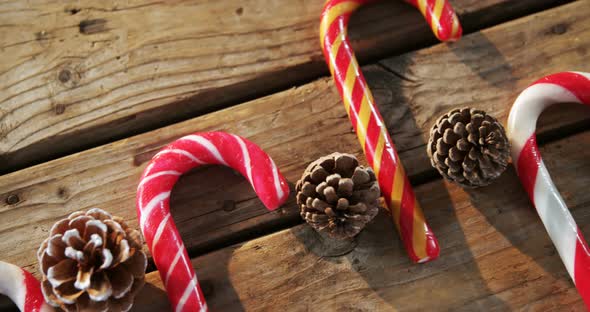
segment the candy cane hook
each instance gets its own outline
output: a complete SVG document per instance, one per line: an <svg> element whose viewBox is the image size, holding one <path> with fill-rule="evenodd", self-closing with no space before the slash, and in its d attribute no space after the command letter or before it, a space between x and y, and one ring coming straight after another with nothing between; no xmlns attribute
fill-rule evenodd
<svg viewBox="0 0 590 312"><path fill-rule="evenodd" d="M289 193L289 187L272 160L265 152L253 143L236 135L220 132L206 132L185 136L172 143L155 155L144 171L137 192L137 210L140 226L166 289L171 303L175 311L207 311L207 306L184 245L170 214L169 199L172 188L182 174L193 168L207 164L218 164L225 165L237 170L246 177L265 206L270 210L274 210L286 201Z"/></svg>
<svg viewBox="0 0 590 312"><path fill-rule="evenodd" d="M372 95L356 60L347 36L347 25L352 12L369 0L327 0L321 16L320 35L321 46L350 120L366 156L368 162L374 170L386 202L392 213L395 223L408 254L413 261L421 263L438 258L440 248L436 239L426 222L424 216L406 176L384 122L376 106ZM408 0L407 2L418 8L427 20L437 38L443 41L453 41L460 38L462 31L458 19L447 0Z"/></svg>
<svg viewBox="0 0 590 312"><path fill-rule="evenodd" d="M512 159L522 183L535 207L568 272L575 284L587 307L590 308L590 250L558 190L556 188L542 160L536 141L535 129L537 120L542 111L549 106L558 103L570 102L590 105L590 73L563 72L547 76L537 81L522 92L516 100L511 110L508 120L508 134L511 141L512 151Z"/></svg>
<svg viewBox="0 0 590 312"><path fill-rule="evenodd" d="M41 290L40 282L28 272L15 265L1 261L0 262L0 294L3 294L9 297L17 306L22 312L49 312L54 310L51 306L46 303Z"/></svg>

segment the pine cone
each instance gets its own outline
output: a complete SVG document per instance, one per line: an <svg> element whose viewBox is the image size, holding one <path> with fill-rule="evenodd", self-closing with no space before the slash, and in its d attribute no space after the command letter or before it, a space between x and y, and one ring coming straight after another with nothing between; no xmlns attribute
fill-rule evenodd
<svg viewBox="0 0 590 312"><path fill-rule="evenodd" d="M476 187L488 185L506 169L510 150L509 143L504 128L496 119L480 110L464 108L455 109L440 117L431 130L427 150L432 165L447 179L466 187Z"/></svg>
<svg viewBox="0 0 590 312"><path fill-rule="evenodd" d="M368 222L372 220L378 213L380 190L373 170L359 165L357 160L354 156L349 154L334 153L323 157L311 163L304 172L301 179L296 183L297 201L301 208L301 216L316 230L325 232L335 238L351 238L358 234Z"/></svg>
<svg viewBox="0 0 590 312"><path fill-rule="evenodd" d="M85 212L76 212L53 225L48 239L43 242L37 254L43 279L42 288L46 301L52 305L68 311L129 311L134 297L143 285L147 259L142 250L143 241L139 232L128 227L121 218L115 217L100 209L95 208Z"/></svg>

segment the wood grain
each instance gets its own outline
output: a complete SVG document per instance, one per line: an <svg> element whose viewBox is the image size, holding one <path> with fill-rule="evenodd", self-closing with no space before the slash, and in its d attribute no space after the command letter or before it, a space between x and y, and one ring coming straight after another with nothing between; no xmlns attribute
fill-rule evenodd
<svg viewBox="0 0 590 312"><path fill-rule="evenodd" d="M0 177L0 260L16 263L34 271L35 251L53 223L72 212L98 206L124 218L133 226L137 226L135 211L135 190L140 174L148 160L163 146L182 135L197 131L220 130L236 133L255 141L272 156L289 181L294 184L306 165L320 156L336 151L350 152L364 158L330 79L326 78L303 86L127 139L119 141ZM503 120L516 96L528 83L545 74L566 69L589 70L587 60L590 56L589 43L579 39L590 35L590 20L586 3L578 2L465 37L461 46L440 45L386 61L380 65L365 67L365 71L409 175L414 176L432 171L426 157L424 143L431 124L438 114L450 108L468 105L485 110ZM227 169L215 167L198 170L182 178L172 195L173 216L192 255L300 222L293 198L280 210L268 214L244 179ZM551 133L566 126L581 124L586 126L590 111L580 105L555 110L542 118L540 133ZM547 30L567 22L567 32L555 34ZM519 44L521 39L526 39L526 45ZM400 64L407 64L402 72Z"/></svg>
<svg viewBox="0 0 590 312"><path fill-rule="evenodd" d="M289 87L327 72L318 43L317 32L322 1L277 1L251 0L238 3L230 0L214 1L158 1L136 0L123 3L115 1L70 1L57 2L35 1L7 1L0 3L0 91L0 172L8 172L175 122ZM426 24L414 9L400 1L385 1L360 11L351 22L351 36L361 59L383 57L395 52L434 42ZM474 30L481 21L489 25L495 20L522 15L534 9L559 4L564 0L520 0L517 5L507 0L456 0L452 3Z"/></svg>
<svg viewBox="0 0 590 312"><path fill-rule="evenodd" d="M391 217L382 211L347 249L319 236L310 226L302 225L199 257L192 262L207 290L206 299L212 311L271 311L283 306L290 311L506 311L516 310L535 311L584 311L584 305L568 275L540 220L535 212L512 167L496 183L478 190L466 190L439 180L418 186L415 190L423 205L424 211L442 246L440 258L432 263L417 265L409 261L392 230ZM543 146L541 150L547 165L583 232L590 234L590 194L586 191L590 178L590 152L586 147L590 140L589 131ZM168 311L165 294L157 271L147 275L151 285L138 298L134 311ZM153 307L144 304L144 298L157 304Z"/></svg>

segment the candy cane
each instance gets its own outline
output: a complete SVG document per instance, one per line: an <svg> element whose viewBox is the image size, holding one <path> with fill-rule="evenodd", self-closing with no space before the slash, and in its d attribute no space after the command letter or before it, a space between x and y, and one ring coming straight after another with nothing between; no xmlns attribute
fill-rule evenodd
<svg viewBox="0 0 590 312"><path fill-rule="evenodd" d="M22 312L49 312L54 310L51 306L46 303L41 290L40 282L28 272L15 265L1 261L0 262L0 293L8 296L17 306Z"/></svg>
<svg viewBox="0 0 590 312"><path fill-rule="evenodd" d="M411 259L416 262L423 263L437 258L439 254L438 242L426 222L424 216L406 176L384 122L376 106L372 95L359 67L347 37L347 26L351 13L369 0L328 0L323 9L320 27L320 40L324 55L341 96L347 113L368 161L378 178L379 184L405 247ZM419 9L430 24L435 35L441 40L457 40L461 35L462 31L457 18L448 2L444 0L413 0L409 2Z"/></svg>
<svg viewBox="0 0 590 312"><path fill-rule="evenodd" d="M266 153L253 143L236 135L220 132L207 132L185 136L172 143L155 155L144 171L138 187L137 200L137 210L140 226L166 289L171 303L176 311L207 311L207 306L184 245L170 214L169 199L172 188L182 174L193 168L207 164L222 164L235 169L246 177L265 206L270 210L276 209L288 198L289 187L272 160Z"/></svg>
<svg viewBox="0 0 590 312"><path fill-rule="evenodd" d="M570 276L573 280L587 307L590 308L590 251L579 229L560 194L553 183L543 162L536 141L535 129L537 119L543 110L553 104L563 102L572 102L590 105L590 73L563 72L545 77L537 81L522 92L516 100L511 110L508 120L508 134L511 141L513 162L516 166L517 172L562 260Z"/></svg>

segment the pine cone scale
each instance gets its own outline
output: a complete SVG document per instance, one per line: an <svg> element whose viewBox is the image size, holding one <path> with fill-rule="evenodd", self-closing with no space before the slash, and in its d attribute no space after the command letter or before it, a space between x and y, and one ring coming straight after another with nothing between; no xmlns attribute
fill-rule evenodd
<svg viewBox="0 0 590 312"><path fill-rule="evenodd" d="M431 135L426 148L431 159L431 164L445 177L466 187L474 187L487 185L504 171L508 163L509 151L509 144L504 130L501 124L491 116L480 110L463 108L453 110L439 118L431 130Z"/></svg>
<svg viewBox="0 0 590 312"><path fill-rule="evenodd" d="M301 208L301 216L313 227L317 230L326 232L333 237L342 238L350 238L356 235L378 212L378 198L381 193L371 168L360 167L354 155L335 153L319 159L308 166L300 180L296 183L297 201Z"/></svg>
<svg viewBox="0 0 590 312"><path fill-rule="evenodd" d="M71 214L68 218L57 222L50 231L50 237L43 242L37 254L40 262L40 269L43 275L42 290L47 302L56 307L60 307L67 311L126 311L130 308L136 291L143 285L147 260L142 250L142 238L138 231L128 228L122 219L117 218L99 209L91 209L90 211Z"/></svg>

